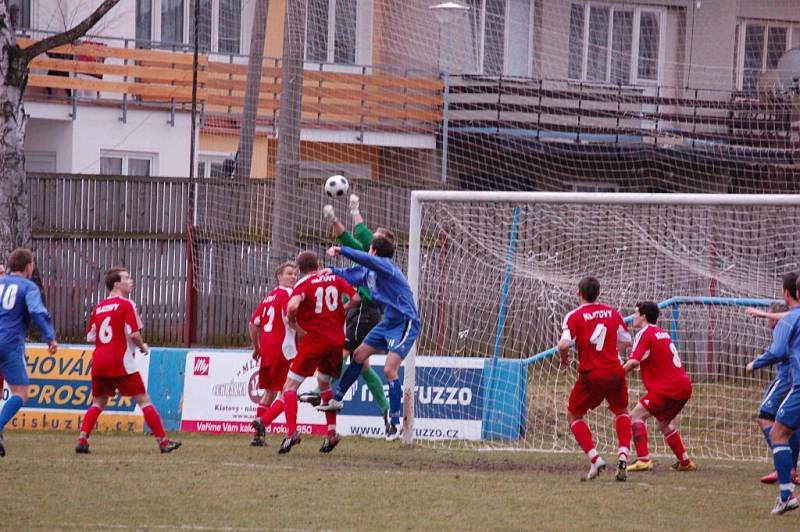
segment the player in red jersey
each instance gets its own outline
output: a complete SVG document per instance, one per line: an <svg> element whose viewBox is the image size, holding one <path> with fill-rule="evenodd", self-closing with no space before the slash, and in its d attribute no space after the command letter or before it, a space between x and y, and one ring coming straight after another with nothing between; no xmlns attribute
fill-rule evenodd
<svg viewBox="0 0 800 532"><path fill-rule="evenodd" d="M578 378L570 394L568 405L568 422L578 444L589 457L591 464L586 480L594 480L606 467L606 463L596 450L591 431L584 417L587 412L597 407L606 399L609 410L616 415L615 423L619 446L616 479L624 482L628 476L626 471L632 436L631 421L628 409L628 389L618 350L630 346L631 339L622 317L616 309L596 302L600 292L600 285L596 278L586 277L580 281L577 296L581 306L566 315L563 322L563 333L558 345L562 368L567 366L570 345L574 342L579 357Z"/></svg>
<svg viewBox="0 0 800 532"><path fill-rule="evenodd" d="M688 401L692 393L692 382L683 367L677 350L668 333L656 325L660 311L656 303L649 301L636 303L633 326L640 329L633 344L633 349L629 359L623 366L626 373L640 366L642 381L647 391L632 411L632 425L638 460L627 469L635 472L652 470L653 466L648 449L648 437L645 421L651 416L655 417L667 443L679 460L671 468L676 471L696 471L696 465L688 456L679 432L672 423Z"/></svg>
<svg viewBox="0 0 800 532"><path fill-rule="evenodd" d="M134 286L133 280L126 269L115 266L106 273L104 282L110 294L94 308L87 326L87 341L96 343L92 358L92 404L87 411L81 425L81 430L75 449L76 453L89 453L88 439L98 419L109 399L115 396L118 390L122 395L132 397L141 409L145 420L157 440L161 453L168 453L181 446L181 442L168 439L163 428L160 416L151 402L134 360L136 346L146 356L150 349L143 340L140 331L142 327L135 305L129 298Z"/></svg>
<svg viewBox="0 0 800 532"><path fill-rule="evenodd" d="M279 450L280 454L288 453L294 445L300 444L301 438L297 428L297 391L304 380L316 372L322 400L327 401L333 397L331 381L338 376L341 366L341 355L345 338L344 329L346 309L342 297L346 295L349 299L347 307L358 305L360 300L354 288L341 278L324 271L320 273L318 259L315 253L308 251L299 254L297 258L298 269L303 277L295 286L287 307L288 324L297 331L299 338L298 353L291 363L283 392L283 404L279 407L285 412L287 424L287 436L283 441ZM319 451L324 453L332 452L340 440L336 432L336 412L325 412L328 434ZM252 423L257 433L263 435L265 429L259 418ZM279 409L274 403L265 415L280 414Z"/></svg>
<svg viewBox="0 0 800 532"><path fill-rule="evenodd" d="M291 360L297 355L295 331L288 326L286 309L297 277L297 266L293 261L282 263L274 272L278 284L259 305L252 315L248 325L253 347L253 360L261 359L257 386L264 391L255 416L261 419L263 428L267 426L275 419L264 417L270 406L276 401L283 403L280 393L284 386ZM266 446L265 436L257 431L250 443L251 446Z"/></svg>

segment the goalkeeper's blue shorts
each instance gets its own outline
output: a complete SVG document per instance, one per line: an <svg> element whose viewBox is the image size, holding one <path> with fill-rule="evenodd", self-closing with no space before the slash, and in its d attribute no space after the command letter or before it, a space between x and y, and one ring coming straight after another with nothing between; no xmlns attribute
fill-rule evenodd
<svg viewBox="0 0 800 532"><path fill-rule="evenodd" d="M793 430L797 430L800 426L800 385L795 385L789 392L784 400L781 404L777 412L776 421Z"/></svg>
<svg viewBox="0 0 800 532"><path fill-rule="evenodd" d="M759 418L768 420L775 421L778 410L780 406L792 387L791 377L781 376L780 375L775 377L765 391L760 407Z"/></svg>
<svg viewBox="0 0 800 532"><path fill-rule="evenodd" d="M395 319L388 319L384 318L380 323L371 329L363 341L363 343L368 345L380 352L394 352L404 359L410 350L419 333L420 327L419 321L415 320Z"/></svg>

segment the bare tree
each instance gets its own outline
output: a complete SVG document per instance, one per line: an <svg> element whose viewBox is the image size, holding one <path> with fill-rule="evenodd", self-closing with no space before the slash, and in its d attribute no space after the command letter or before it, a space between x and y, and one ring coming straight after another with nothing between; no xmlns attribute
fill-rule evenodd
<svg viewBox="0 0 800 532"><path fill-rule="evenodd" d="M304 25L305 19L305 2L299 1L287 2L284 34L278 126L278 149L277 172L273 197L271 250L270 255L273 262L285 260L295 253L295 241L297 226L297 218L293 204L297 197L300 165L300 144L301 110L303 79L303 61L305 45Z"/></svg>
<svg viewBox="0 0 800 532"><path fill-rule="evenodd" d="M240 179L246 179L250 177L252 160L256 121L258 110L260 86L262 71L268 9L268 2L262 1L256 3L252 29L244 105L241 122L239 148L237 152L236 167L236 177Z"/></svg>
<svg viewBox="0 0 800 532"><path fill-rule="evenodd" d="M102 19L121 0L105 0L88 17L67 31L50 36L22 50L16 42L15 31L8 9L8 0L0 0L0 256L6 256L11 249L21 246L30 247L31 233L26 176L24 165L24 143L26 124L26 117L23 104L23 97L28 79L30 62L36 57L55 47L74 42L84 35Z"/></svg>

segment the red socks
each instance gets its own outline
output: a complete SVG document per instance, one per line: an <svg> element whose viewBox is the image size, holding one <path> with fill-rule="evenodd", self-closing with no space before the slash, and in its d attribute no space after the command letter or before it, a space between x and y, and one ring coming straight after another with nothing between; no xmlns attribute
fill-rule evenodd
<svg viewBox="0 0 800 532"><path fill-rule="evenodd" d="M273 401L271 406L267 409L259 416L261 420L264 427L269 426L284 410L284 399L280 397Z"/></svg>
<svg viewBox="0 0 800 532"><path fill-rule="evenodd" d="M102 409L96 405L92 404L86 412L81 425L80 431L86 435L85 438L88 438L93 430L97 421L97 420L102 412Z"/></svg>
<svg viewBox="0 0 800 532"><path fill-rule="evenodd" d="M618 438L619 448L618 453L621 460L627 461L629 456L632 436L632 430L630 414L624 413L616 415L615 426Z"/></svg>
<svg viewBox="0 0 800 532"><path fill-rule="evenodd" d="M298 410L297 393L295 390L284 391L283 397L285 414L287 423L287 435L291 436L293 434L297 431L297 414Z"/></svg>
<svg viewBox="0 0 800 532"><path fill-rule="evenodd" d="M587 423L582 419L578 419L571 424L570 427L577 442L581 448L589 457L593 463L597 459L598 455L593 440L591 431Z"/></svg>
<svg viewBox="0 0 800 532"><path fill-rule="evenodd" d="M269 406L262 403L259 403L257 409L256 416L254 417L259 418L261 418L266 411L268 410Z"/></svg>
<svg viewBox="0 0 800 532"><path fill-rule="evenodd" d="M325 414L328 432L329 435L336 435L336 411L326 411ZM321 402L326 403L334 397L334 393L332 389L328 389L328 390L321 392Z"/></svg>
<svg viewBox="0 0 800 532"><path fill-rule="evenodd" d="M643 421L636 421L632 426L634 442L636 447L637 457L639 461L645 462L650 461L648 443L648 434L646 426Z"/></svg>
<svg viewBox="0 0 800 532"><path fill-rule="evenodd" d="M159 441L165 437L165 432L163 428L160 416L152 404L148 404L142 408L145 421L150 428L153 434Z"/></svg>
<svg viewBox="0 0 800 532"><path fill-rule="evenodd" d="M689 461L688 453L687 453L678 430L676 429L664 436L666 442L669 446L682 465L686 465Z"/></svg>

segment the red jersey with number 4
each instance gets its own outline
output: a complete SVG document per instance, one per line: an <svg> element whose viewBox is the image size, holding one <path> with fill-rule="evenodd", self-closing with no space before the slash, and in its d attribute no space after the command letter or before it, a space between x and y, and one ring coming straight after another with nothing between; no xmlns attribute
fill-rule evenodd
<svg viewBox="0 0 800 532"><path fill-rule="evenodd" d="M691 394L692 387L690 378L684 370L677 350L672 342L670 335L658 326L647 324L636 336L630 358L639 361L642 381L647 390L655 392L668 398L677 399L687 397Z"/></svg>
<svg viewBox="0 0 800 532"><path fill-rule="evenodd" d="M621 366L617 345L618 338L630 340L630 336L622 317L617 310L604 304L590 303L579 307L565 316L562 327L563 331L562 338L575 343L579 359L578 371L591 371L602 368L612 368Z"/></svg>
<svg viewBox="0 0 800 532"><path fill-rule="evenodd" d="M261 357L261 367L265 367L271 362L284 358L291 361L297 353L295 342L295 331L289 327L286 318L287 305L292 293L292 288L276 287L259 305L251 317L251 322L259 327L260 334L259 349Z"/></svg>
<svg viewBox="0 0 800 532"><path fill-rule="evenodd" d="M137 332L141 329L142 325L134 303L126 298L115 296L106 299L99 303L94 309L87 325L87 341L96 343L92 359L92 376L99 377L109 377L122 376L138 372L134 359L136 347L129 338L129 334Z"/></svg>
<svg viewBox="0 0 800 532"><path fill-rule="evenodd" d="M311 341L322 341L328 343L343 344L345 335L344 329L345 319L345 312L342 297L346 294L350 299L355 295L355 289L342 278L332 274L324 275L312 274L299 281L294 288L293 297L299 295L302 299L297 312L297 322L307 333L308 339L304 338L302 342Z"/></svg>

